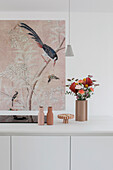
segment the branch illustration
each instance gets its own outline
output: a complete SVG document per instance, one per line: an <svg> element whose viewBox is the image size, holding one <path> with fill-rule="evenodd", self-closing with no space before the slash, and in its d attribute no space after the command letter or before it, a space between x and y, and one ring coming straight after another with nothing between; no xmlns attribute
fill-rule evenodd
<svg viewBox="0 0 113 170"><path fill-rule="evenodd" d="M65 40L65 36L64 38L58 47L57 46L56 53L62 49L66 48L65 47L61 48Z"/></svg>
<svg viewBox="0 0 113 170"><path fill-rule="evenodd" d="M36 85L38 81L39 80L36 80L33 85L33 86L29 100L29 110L31 110L31 106L32 98ZM50 59L49 59L45 66L44 66L37 76L38 77L40 77L42 73L50 62L52 60Z"/></svg>
<svg viewBox="0 0 113 170"><path fill-rule="evenodd" d="M33 87L30 95L29 102L29 109L30 111L32 107L31 106L33 94L38 81L39 80L36 80L33 85ZM45 66L44 66L37 76L37 78L40 77L43 72L51 61L51 59L49 59ZM64 38L59 46L56 51L56 53L61 50L65 48L63 47L62 49L62 46L65 40L65 36ZM31 120L33 121L32 117Z"/></svg>
<svg viewBox="0 0 113 170"><path fill-rule="evenodd" d="M65 47L61 47L63 48L59 48L57 51L57 53L61 50L65 49Z"/></svg>

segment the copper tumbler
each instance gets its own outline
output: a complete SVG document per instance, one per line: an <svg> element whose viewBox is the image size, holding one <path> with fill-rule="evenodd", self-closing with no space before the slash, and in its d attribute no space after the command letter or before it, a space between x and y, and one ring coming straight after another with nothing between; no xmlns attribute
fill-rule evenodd
<svg viewBox="0 0 113 170"><path fill-rule="evenodd" d="M76 121L87 121L87 100L76 100Z"/></svg>

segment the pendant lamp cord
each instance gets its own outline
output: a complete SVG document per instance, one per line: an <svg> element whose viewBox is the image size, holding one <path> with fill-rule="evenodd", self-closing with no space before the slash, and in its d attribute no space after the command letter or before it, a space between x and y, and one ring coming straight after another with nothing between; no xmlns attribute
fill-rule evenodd
<svg viewBox="0 0 113 170"><path fill-rule="evenodd" d="M68 36L69 44L70 46L70 0L69 1L69 7L68 11L69 9L68 14L68 32L69 30L68 34L69 38Z"/></svg>

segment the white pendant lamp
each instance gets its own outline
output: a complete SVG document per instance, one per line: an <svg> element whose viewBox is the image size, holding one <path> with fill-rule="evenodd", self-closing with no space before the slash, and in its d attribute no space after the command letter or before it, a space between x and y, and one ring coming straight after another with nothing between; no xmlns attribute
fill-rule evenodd
<svg viewBox="0 0 113 170"><path fill-rule="evenodd" d="M74 55L70 42L70 0L69 1L69 5L68 18L68 43L66 51L66 55L67 57L74 56Z"/></svg>

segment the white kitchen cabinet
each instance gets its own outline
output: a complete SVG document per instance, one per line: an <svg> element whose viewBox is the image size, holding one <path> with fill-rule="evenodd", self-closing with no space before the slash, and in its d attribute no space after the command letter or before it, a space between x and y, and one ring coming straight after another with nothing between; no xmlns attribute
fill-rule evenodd
<svg viewBox="0 0 113 170"><path fill-rule="evenodd" d="M62 136L16 136L12 137L12 170L69 170L69 156L70 142L70 138L65 136L64 137Z"/></svg>
<svg viewBox="0 0 113 170"><path fill-rule="evenodd" d="M10 170L10 137L6 136L0 136L0 170Z"/></svg>
<svg viewBox="0 0 113 170"><path fill-rule="evenodd" d="M75 136L74 138L74 135L71 139L71 170L113 170L113 137L111 136L77 136L79 137Z"/></svg>

